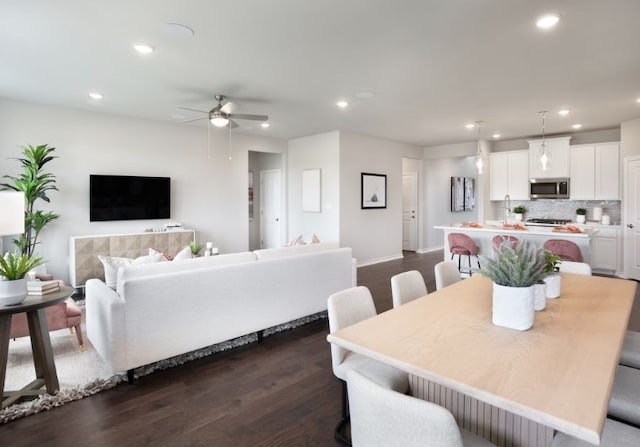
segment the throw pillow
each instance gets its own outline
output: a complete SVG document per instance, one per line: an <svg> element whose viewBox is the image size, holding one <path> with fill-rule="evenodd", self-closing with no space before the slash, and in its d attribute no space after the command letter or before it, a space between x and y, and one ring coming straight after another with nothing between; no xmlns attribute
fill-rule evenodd
<svg viewBox="0 0 640 447"><path fill-rule="evenodd" d="M320 240L316 234L314 233L312 237L311 243L314 244L316 243L320 243Z"/></svg>
<svg viewBox="0 0 640 447"><path fill-rule="evenodd" d="M192 254L190 246L186 246L186 247L179 251L173 258L174 261L186 260L187 259L192 259Z"/></svg>
<svg viewBox="0 0 640 447"><path fill-rule="evenodd" d="M150 247L148 250L148 254L151 255L162 254L164 258L164 260L169 261L173 260L173 255L172 257L169 253L160 251L154 248Z"/></svg>
<svg viewBox="0 0 640 447"><path fill-rule="evenodd" d="M162 253L147 256L143 256L133 259L129 258L105 256L99 255L98 257L103 265L105 276L105 284L109 287L115 290L117 283L117 273L119 268L131 265L145 264L150 263L161 262L164 257Z"/></svg>

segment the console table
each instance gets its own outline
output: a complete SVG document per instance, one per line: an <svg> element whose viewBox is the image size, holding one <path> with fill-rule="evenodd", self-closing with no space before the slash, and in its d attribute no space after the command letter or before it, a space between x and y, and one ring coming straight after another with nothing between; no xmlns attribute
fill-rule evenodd
<svg viewBox="0 0 640 447"><path fill-rule="evenodd" d="M174 255L195 240L195 230L180 229L157 232L148 232L102 235L71 236L69 243L69 269L70 285L74 287L84 287L85 282L89 279L94 278L104 279L103 267L97 255L133 258L148 255L148 249L152 248Z"/></svg>
<svg viewBox="0 0 640 447"><path fill-rule="evenodd" d="M73 288L63 286L59 291L42 296L29 295L21 304L9 306L0 306L0 387L3 391L1 408L9 406L27 397L35 397L42 393L41 387L45 386L48 394L55 394L59 389L59 384L49 334L45 312L45 308L65 300L75 293ZM12 314L26 312L31 340L36 379L18 391L5 391L4 386L6 373Z"/></svg>

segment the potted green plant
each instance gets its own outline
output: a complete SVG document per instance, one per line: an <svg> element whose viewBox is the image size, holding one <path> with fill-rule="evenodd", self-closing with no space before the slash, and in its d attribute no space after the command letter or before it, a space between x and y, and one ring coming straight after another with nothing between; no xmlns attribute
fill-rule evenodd
<svg viewBox="0 0 640 447"><path fill-rule="evenodd" d="M587 210L584 208L577 208L576 211L576 222L579 223L585 223L586 221L586 216Z"/></svg>
<svg viewBox="0 0 640 447"><path fill-rule="evenodd" d="M25 276L28 272L43 263L42 257L36 256L30 256L22 254L9 252L4 257L0 256L0 277L2 277L0 281L0 304L7 305L13 305L21 303L27 295L27 283Z"/></svg>
<svg viewBox="0 0 640 447"><path fill-rule="evenodd" d="M494 250L493 258L483 257L483 264L481 273L493 281L493 292L492 321L495 325L518 330L527 330L533 325L535 309L534 285L544 276L546 267L545 250L541 248L537 248L529 241L518 241L513 247L509 244L503 244Z"/></svg>
<svg viewBox="0 0 640 447"><path fill-rule="evenodd" d="M191 252L191 253L193 257L197 257L202 249L202 246L195 241L191 241L189 245Z"/></svg>
<svg viewBox="0 0 640 447"><path fill-rule="evenodd" d="M526 210L525 206L520 205L513 207L513 211L514 215L516 221L521 221L523 220L523 216L526 211Z"/></svg>
<svg viewBox="0 0 640 447"><path fill-rule="evenodd" d="M545 273L543 278L545 285L545 294L546 298L554 299L560 297L561 283L561 276L559 272L559 266L562 261L560 256L545 249Z"/></svg>
<svg viewBox="0 0 640 447"><path fill-rule="evenodd" d="M21 147L23 158L16 159L22 164L22 173L17 176L4 175L4 178L10 179L11 183L0 184L0 189L5 190L22 191L25 195L25 232L19 238L14 241L24 256L33 257L40 234L44 227L60 216L50 211L46 212L35 208L35 203L39 200L49 203L48 193L53 190L57 191L55 175L43 171L46 164L56 158L52 154L56 148L45 145Z"/></svg>

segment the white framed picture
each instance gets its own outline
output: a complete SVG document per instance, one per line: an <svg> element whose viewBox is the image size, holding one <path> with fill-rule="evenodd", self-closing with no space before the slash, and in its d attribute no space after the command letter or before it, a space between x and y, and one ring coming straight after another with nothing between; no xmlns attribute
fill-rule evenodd
<svg viewBox="0 0 640 447"><path fill-rule="evenodd" d="M387 189L387 176L384 174L361 173L361 209L387 208L387 202L386 197Z"/></svg>

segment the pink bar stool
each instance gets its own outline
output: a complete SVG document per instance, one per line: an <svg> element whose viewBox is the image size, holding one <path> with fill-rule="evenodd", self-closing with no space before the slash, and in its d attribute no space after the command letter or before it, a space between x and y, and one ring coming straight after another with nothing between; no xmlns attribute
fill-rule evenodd
<svg viewBox="0 0 640 447"><path fill-rule="evenodd" d="M549 239L543 244L543 248L561 257L562 260L570 261L575 262L583 262L583 258L579 247L573 242L567 240L559 239Z"/></svg>
<svg viewBox="0 0 640 447"><path fill-rule="evenodd" d="M513 249L518 241L518 238L515 237L510 235L497 235L492 238L492 242L494 249L498 249L503 243L509 243Z"/></svg>
<svg viewBox="0 0 640 447"><path fill-rule="evenodd" d="M461 233L449 233L448 238L449 249L451 254L451 260L453 260L454 255L458 255L458 269L460 273L468 273L470 277L473 273L473 270L471 266L471 256L475 256L478 265L478 269L480 269L480 262L478 257L479 249L473 239L466 235ZM468 259L468 268L463 268L461 265L461 258L464 254Z"/></svg>

